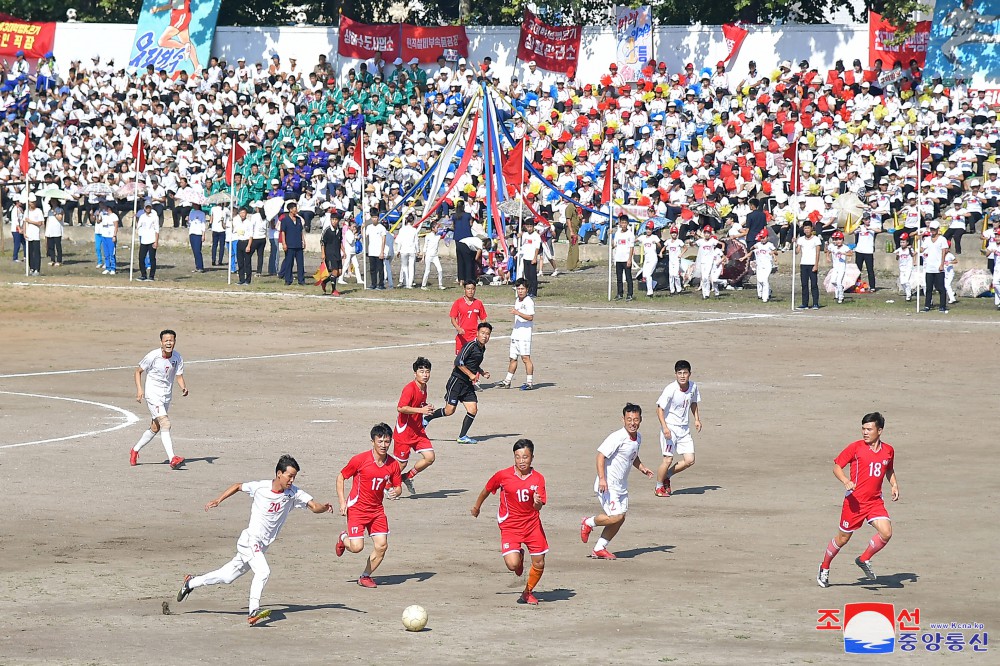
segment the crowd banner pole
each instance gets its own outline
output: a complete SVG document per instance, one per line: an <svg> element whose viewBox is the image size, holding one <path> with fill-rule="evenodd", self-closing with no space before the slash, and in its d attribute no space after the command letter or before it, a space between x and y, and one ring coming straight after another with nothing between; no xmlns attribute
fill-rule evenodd
<svg viewBox="0 0 1000 666"><path fill-rule="evenodd" d="M226 247L228 258L226 265L227 271L227 285L231 285L232 277L232 263L233 259L232 252L232 243L235 239L234 213L235 191L235 160L233 160L233 168L230 177L230 183L229 222L229 228L231 239L226 241ZM233 151L235 147L235 138L233 144L230 150Z"/></svg>
<svg viewBox="0 0 1000 666"><path fill-rule="evenodd" d="M133 217L131 227L130 255L129 270L129 282L133 282L135 254L135 240L137 220L139 181L139 158L136 154L134 167L135 169L135 186L133 194ZM142 148L140 138L140 153Z"/></svg>
<svg viewBox="0 0 1000 666"><path fill-rule="evenodd" d="M610 192L608 204L608 213L609 217L608 224L607 240L608 248L608 279L607 296L609 303L612 299L613 252L614 216L614 196L615 192L614 173L614 154L613 149L609 156L608 173L607 178L610 179Z"/></svg>
<svg viewBox="0 0 1000 666"><path fill-rule="evenodd" d="M369 282L368 267L367 235L366 231L368 216L366 208L366 187L365 170L366 160L364 150L364 129L360 129L358 136L361 162L358 166L358 171L360 180L361 222L359 228L362 238L362 245L363 255L360 262L363 276L364 283L363 290L367 290Z"/></svg>
<svg viewBox="0 0 1000 666"><path fill-rule="evenodd" d="M793 240L791 249L792 253L791 272L791 291L790 306L792 311L795 312L795 290L796 268L797 237L798 223L797 219L793 218L791 222L793 226ZM797 182L798 184L797 175L794 171L791 180L792 186L792 196L797 197L798 191ZM796 137L795 152L795 156L793 160L793 170L798 168L798 141Z"/></svg>
<svg viewBox="0 0 1000 666"><path fill-rule="evenodd" d="M26 231L26 220L28 208L28 202L31 196L31 191L30 178L27 172L24 174L25 180L25 186L24 211L21 224L22 232ZM23 236L25 239L22 246L25 266L25 277L29 277L29 267L28 252L26 236ZM25 136L25 141L28 140L27 130Z"/></svg>

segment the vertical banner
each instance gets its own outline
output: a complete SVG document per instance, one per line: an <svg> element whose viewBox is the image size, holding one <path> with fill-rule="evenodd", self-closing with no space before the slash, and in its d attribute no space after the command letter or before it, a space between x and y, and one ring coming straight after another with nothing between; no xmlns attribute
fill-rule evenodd
<svg viewBox="0 0 1000 666"><path fill-rule="evenodd" d="M729 50L727 55L722 61L727 63L736 55L748 34L747 30L736 24L723 24L722 28L724 39Z"/></svg>
<svg viewBox="0 0 1000 666"><path fill-rule="evenodd" d="M221 0L144 0L138 20L129 63L131 69L144 69L151 64L158 71L164 69L169 76L174 77L182 71L200 74L201 70L207 67Z"/></svg>
<svg viewBox="0 0 1000 666"><path fill-rule="evenodd" d="M402 28L401 24L387 25L371 25L352 20L341 14L338 35L338 54L347 57L361 59L370 59L380 52L385 59L390 61L396 57L402 57Z"/></svg>
<svg viewBox="0 0 1000 666"><path fill-rule="evenodd" d="M1000 52L996 45L1000 43L1000 7L995 0L936 0L928 47L925 74L949 78L957 76L972 78L973 85L993 84L1000 81Z"/></svg>
<svg viewBox="0 0 1000 666"><path fill-rule="evenodd" d="M873 68L876 59L881 59L884 70L891 70L897 61L904 69L908 68L911 59L915 59L922 69L925 65L931 28L931 21L922 21L917 23L914 34L901 43L896 43L895 39L897 28L891 24L879 14L869 10L869 67ZM880 83L893 83L890 79Z"/></svg>
<svg viewBox="0 0 1000 666"><path fill-rule="evenodd" d="M582 30L582 26L550 26L539 19L529 10L525 8L524 17L521 27L517 53L518 59L525 61L535 61L538 67L545 70L565 73L572 69L576 69L578 61Z"/></svg>
<svg viewBox="0 0 1000 666"><path fill-rule="evenodd" d="M653 37L651 7L646 5L635 8L616 6L616 59L619 75L627 82L637 81L646 62L653 57L652 38Z"/></svg>
<svg viewBox="0 0 1000 666"><path fill-rule="evenodd" d="M56 27L56 23L27 22L9 15L0 13L0 56L15 57L18 51L23 51L26 59L31 60L37 60L53 49Z"/></svg>

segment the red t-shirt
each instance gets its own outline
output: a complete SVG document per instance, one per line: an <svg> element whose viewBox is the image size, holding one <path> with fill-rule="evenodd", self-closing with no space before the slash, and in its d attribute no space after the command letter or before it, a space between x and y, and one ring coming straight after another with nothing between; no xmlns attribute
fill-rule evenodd
<svg viewBox="0 0 1000 666"><path fill-rule="evenodd" d="M544 477L533 469L526 478L522 479L518 475L514 466L496 472L486 484L486 490L493 494L500 490L497 519L502 528L526 532L540 525L539 513L534 507L534 492L538 493L543 504L547 501Z"/></svg>
<svg viewBox="0 0 1000 666"><path fill-rule="evenodd" d="M398 442L405 444L411 444L422 438L427 438L421 414L408 414L398 413L394 439ZM417 381L412 381L403 388L397 407L404 407L421 408L427 406L427 389L421 389Z"/></svg>
<svg viewBox="0 0 1000 666"><path fill-rule="evenodd" d="M352 485L347 502L348 507L362 513L378 513L382 511L384 492L387 487L398 488L401 484L401 474L398 462L389 456L381 466L376 462L373 452L369 450L355 455L340 472L345 479L352 478Z"/></svg>
<svg viewBox="0 0 1000 666"><path fill-rule="evenodd" d="M889 444L882 442L879 450L875 452L861 439L848 445L837 457L834 462L842 468L850 464L849 477L855 484L855 488L852 493L857 501L862 504L882 499L882 487L884 479L891 474L894 460L894 450Z"/></svg>
<svg viewBox="0 0 1000 666"><path fill-rule="evenodd" d="M453 305L450 312L450 317L457 318L460 325L465 333L465 337L475 337L479 322L487 319L485 307L479 299L475 299L469 304L464 297L456 300Z"/></svg>

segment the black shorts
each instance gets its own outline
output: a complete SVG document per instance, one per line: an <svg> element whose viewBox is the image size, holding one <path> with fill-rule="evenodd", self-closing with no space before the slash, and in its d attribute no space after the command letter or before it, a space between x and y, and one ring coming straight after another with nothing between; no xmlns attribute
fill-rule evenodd
<svg viewBox="0 0 1000 666"><path fill-rule="evenodd" d="M325 264L328 271L341 270L342 268L342 256L338 253L334 255L327 254L325 261Z"/></svg>
<svg viewBox="0 0 1000 666"><path fill-rule="evenodd" d="M460 402L465 403L477 403L478 401L476 393L471 383L466 379L457 377L453 374L449 379L446 386L446 393L444 398L447 404L455 406Z"/></svg>

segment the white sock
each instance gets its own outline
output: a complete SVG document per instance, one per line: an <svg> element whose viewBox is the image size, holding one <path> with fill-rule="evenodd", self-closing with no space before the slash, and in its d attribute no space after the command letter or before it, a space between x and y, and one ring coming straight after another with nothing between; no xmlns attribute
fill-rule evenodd
<svg viewBox="0 0 1000 666"><path fill-rule="evenodd" d="M175 457L172 442L171 436L169 430L163 429L160 432L161 439L169 461Z"/></svg>
<svg viewBox="0 0 1000 666"><path fill-rule="evenodd" d="M596 523L595 518L593 515L585 520L585 523L590 527L596 527Z"/></svg>
<svg viewBox="0 0 1000 666"><path fill-rule="evenodd" d="M513 373L508 372L504 381L507 383L511 382L513 378Z"/></svg>
<svg viewBox="0 0 1000 666"><path fill-rule="evenodd" d="M594 549L595 552L605 550L609 542L601 536L596 543Z"/></svg>
<svg viewBox="0 0 1000 666"><path fill-rule="evenodd" d="M155 433L151 430L147 429L143 434L137 443L134 446L132 450L138 452L155 437Z"/></svg>
<svg viewBox="0 0 1000 666"><path fill-rule="evenodd" d="M533 384L533 376L532 374L528 374L526 377L526 380L529 385Z"/></svg>

